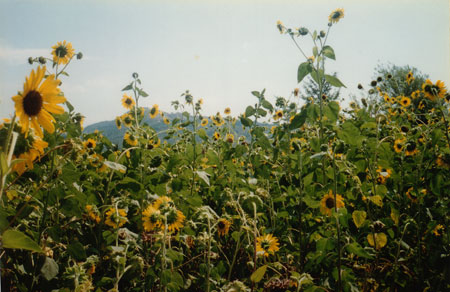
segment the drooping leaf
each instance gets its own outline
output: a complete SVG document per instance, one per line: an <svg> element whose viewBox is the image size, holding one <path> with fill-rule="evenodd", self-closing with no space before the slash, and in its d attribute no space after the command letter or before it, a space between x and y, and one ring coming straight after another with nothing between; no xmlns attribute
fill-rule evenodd
<svg viewBox="0 0 450 292"><path fill-rule="evenodd" d="M377 195L373 196L369 196L368 198L371 202L380 207L384 206L383 205L383 201L381 196L380 195Z"/></svg>
<svg viewBox="0 0 450 292"><path fill-rule="evenodd" d="M209 187L210 183L209 178L209 174L207 172L203 171L196 171L197 174Z"/></svg>
<svg viewBox="0 0 450 292"><path fill-rule="evenodd" d="M366 258L368 259L372 259L373 257L363 248L357 242L353 242L353 243L347 245L346 248L349 253L352 253L360 257Z"/></svg>
<svg viewBox="0 0 450 292"><path fill-rule="evenodd" d="M325 75L325 80L332 85L336 87L346 87L338 78L331 75Z"/></svg>
<svg viewBox="0 0 450 292"><path fill-rule="evenodd" d="M311 74L312 69L312 65L308 62L304 62L299 65L297 75L297 80L299 84L310 72Z"/></svg>

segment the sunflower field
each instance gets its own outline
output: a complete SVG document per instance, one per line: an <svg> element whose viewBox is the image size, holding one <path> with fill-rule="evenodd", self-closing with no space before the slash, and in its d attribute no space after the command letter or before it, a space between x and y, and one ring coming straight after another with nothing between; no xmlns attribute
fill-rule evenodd
<svg viewBox="0 0 450 292"><path fill-rule="evenodd" d="M34 67L26 75L23 88L13 97L15 112L0 125L0 247L2 291L223 291L450 291L450 235L448 231L450 200L450 96L443 82L420 79L411 72L401 75L388 72L365 87L359 85L360 98L345 108L324 93L324 87L341 88L345 84L326 70L326 63L337 58L327 39L333 28L344 16L344 9L337 9L330 14L326 31L287 28L280 20L276 25L281 35L291 38L305 61L298 66L298 84L310 77L317 88L317 94L302 102L296 88L289 97L278 97L271 103L263 90L251 92L255 102L235 118L229 108L209 117L202 114L203 100L186 91L171 105L180 113L179 118L169 119L154 104L147 110L140 105L148 97L136 72L125 85L121 102L127 112L115 120L118 128L127 128L122 147L115 145L100 132L83 133L82 114L77 113L63 92L70 63L84 57L67 42L59 42L52 48L51 57L30 57L28 61ZM145 116L154 118L161 114L168 129L158 133L143 121ZM248 137L235 134L237 119L249 133ZM302 48L298 40L311 37L314 47Z"/></svg>

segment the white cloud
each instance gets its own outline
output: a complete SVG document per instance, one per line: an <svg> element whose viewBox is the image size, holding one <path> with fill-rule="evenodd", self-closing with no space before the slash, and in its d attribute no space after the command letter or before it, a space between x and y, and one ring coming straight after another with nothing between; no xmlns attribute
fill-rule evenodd
<svg viewBox="0 0 450 292"><path fill-rule="evenodd" d="M30 57L48 56L50 52L49 53L49 49L22 48L14 48L8 45L0 44L0 60L9 62L11 64L23 64L27 63L27 59Z"/></svg>

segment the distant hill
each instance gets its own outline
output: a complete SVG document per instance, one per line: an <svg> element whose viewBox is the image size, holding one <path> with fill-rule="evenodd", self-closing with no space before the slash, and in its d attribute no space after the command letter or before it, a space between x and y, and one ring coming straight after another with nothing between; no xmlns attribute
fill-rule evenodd
<svg viewBox="0 0 450 292"><path fill-rule="evenodd" d="M101 132L113 143L121 147L123 138L126 131L128 127L122 126L121 130L116 127L115 120L108 121L104 121L92 124L84 128L84 133L91 133L97 130ZM147 124L153 128L156 132L160 132L165 130L169 128L169 125L164 124L163 119L160 115L152 119L149 116L149 109L146 107L145 112L144 119L142 123ZM238 118L233 129L236 139L240 136L245 136L249 140L251 135L248 133L248 129L244 130L242 128L242 124ZM176 118L182 119L182 113L164 113L164 116L168 118L171 121ZM214 132L214 128L207 128L207 135L212 136ZM270 127L272 125L266 124L261 125ZM164 138L164 135L160 135L160 139ZM209 118L209 126L212 122Z"/></svg>

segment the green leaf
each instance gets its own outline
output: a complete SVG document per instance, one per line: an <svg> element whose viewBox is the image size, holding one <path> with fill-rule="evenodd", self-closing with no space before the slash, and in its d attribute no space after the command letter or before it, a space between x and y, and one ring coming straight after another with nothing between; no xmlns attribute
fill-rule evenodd
<svg viewBox="0 0 450 292"><path fill-rule="evenodd" d="M299 128L305 123L307 116L307 111L305 110L299 113L300 114L295 115L293 119L289 125L289 129L292 130Z"/></svg>
<svg viewBox="0 0 450 292"><path fill-rule="evenodd" d="M312 72L312 67L310 63L308 62L303 62L305 63L301 63L298 68L297 79L298 83L300 83L308 74Z"/></svg>
<svg viewBox="0 0 450 292"><path fill-rule="evenodd" d="M112 169L120 172L125 173L127 169L127 167L121 164L109 161L105 161L104 164L108 167Z"/></svg>
<svg viewBox="0 0 450 292"><path fill-rule="evenodd" d="M254 115L256 111L255 110L252 106L248 106L246 109L245 113L245 117L248 118L253 115Z"/></svg>
<svg viewBox="0 0 450 292"><path fill-rule="evenodd" d="M132 87L133 83L131 81L131 83L122 89L122 91L125 91L130 90L134 87Z"/></svg>
<svg viewBox="0 0 450 292"><path fill-rule="evenodd" d="M267 115L267 111L263 110L265 109L259 108L257 111L258 115L263 116L261 117L265 117Z"/></svg>
<svg viewBox="0 0 450 292"><path fill-rule="evenodd" d="M318 84L319 84L319 80L323 79L323 75L324 73L322 69L317 70L319 71L314 70L311 72L311 76L314 81Z"/></svg>
<svg viewBox="0 0 450 292"><path fill-rule="evenodd" d="M372 259L373 257L364 249L356 242L352 242L354 243L349 244L346 246L346 250L350 253L351 253L363 258Z"/></svg>
<svg viewBox="0 0 450 292"><path fill-rule="evenodd" d="M204 171L196 171L196 172L201 179L209 186L210 186L209 175L209 174Z"/></svg>
<svg viewBox="0 0 450 292"><path fill-rule="evenodd" d="M29 237L23 233L19 231L10 229L7 229L2 235L1 239L3 248L19 249L23 249L32 251L37 252L43 252L39 245L35 242Z"/></svg>
<svg viewBox="0 0 450 292"><path fill-rule="evenodd" d="M314 57L317 57L318 53L318 49L317 46L314 46L313 49L313 53Z"/></svg>
<svg viewBox="0 0 450 292"><path fill-rule="evenodd" d="M86 259L87 255L86 256L85 248L79 241L75 241L68 246L67 251L74 259L78 261L82 261Z"/></svg>
<svg viewBox="0 0 450 292"><path fill-rule="evenodd" d="M69 102L66 100L65 104L66 104L69 110L69 112L72 112L74 109L73 105Z"/></svg>
<svg viewBox="0 0 450 292"><path fill-rule="evenodd" d="M207 133L206 133L205 129L202 128L198 130L197 133L199 137L205 141L209 140L208 139Z"/></svg>
<svg viewBox="0 0 450 292"><path fill-rule="evenodd" d="M49 281L55 277L56 277L59 272L59 267L57 263L51 258L50 257L46 257L45 261L41 269L41 273L46 280Z"/></svg>
<svg viewBox="0 0 450 292"><path fill-rule="evenodd" d="M6 154L2 151L1 153L0 151L0 177L3 177L7 172L8 171L7 158Z"/></svg>
<svg viewBox="0 0 450 292"><path fill-rule="evenodd" d="M328 46L324 46L322 49L322 51L323 55L331 59L335 60L335 54L333 49L331 48L333 47Z"/></svg>
<svg viewBox="0 0 450 292"><path fill-rule="evenodd" d="M383 200L381 196L380 195L377 195L373 196L369 196L368 198L371 202L380 207L384 206L383 205Z"/></svg>
<svg viewBox="0 0 450 292"><path fill-rule="evenodd" d="M249 127L254 123L251 120L245 117L241 116L240 119L241 122L243 126L248 127Z"/></svg>
<svg viewBox="0 0 450 292"><path fill-rule="evenodd" d="M262 279L265 274L267 269L267 265L264 265L260 267L253 273L252 272L251 278L250 276L251 281L257 283L262 280Z"/></svg>
<svg viewBox="0 0 450 292"><path fill-rule="evenodd" d="M261 102L261 105L265 108L270 111L273 111L273 107L271 103L265 99L264 98Z"/></svg>
<svg viewBox="0 0 450 292"><path fill-rule="evenodd" d="M139 91L140 96L144 97L148 97L149 96L148 93L147 93L142 89L137 89L138 93Z"/></svg>
<svg viewBox="0 0 450 292"><path fill-rule="evenodd" d="M255 96L259 98L260 98L260 93L257 91L252 91L251 93Z"/></svg>
<svg viewBox="0 0 450 292"><path fill-rule="evenodd" d="M336 87L346 87L338 78L331 75L326 75L325 73L325 80L332 85Z"/></svg>
<svg viewBox="0 0 450 292"><path fill-rule="evenodd" d="M363 224L365 220L367 215L365 211L359 211L357 210L353 212L352 215L353 220L357 228L358 228Z"/></svg>

